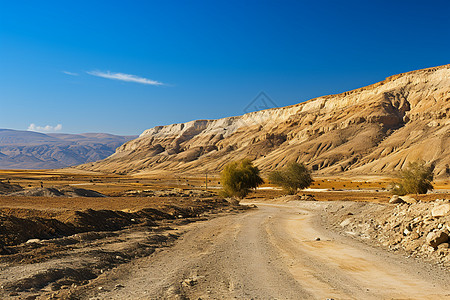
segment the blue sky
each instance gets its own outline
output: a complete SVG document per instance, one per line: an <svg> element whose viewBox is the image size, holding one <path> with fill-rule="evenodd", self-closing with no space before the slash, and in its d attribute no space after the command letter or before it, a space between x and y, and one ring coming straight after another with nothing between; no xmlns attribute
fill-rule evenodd
<svg viewBox="0 0 450 300"><path fill-rule="evenodd" d="M242 114L246 106L262 91L266 92L278 106L290 105L323 95L341 92L370 84L397 73L450 63L450 1L444 1L6 1L0 0L0 127L24 130L30 127L36 130L58 130L71 133L90 132L106 132L118 134L137 134L150 127L199 119L211 119Z"/></svg>

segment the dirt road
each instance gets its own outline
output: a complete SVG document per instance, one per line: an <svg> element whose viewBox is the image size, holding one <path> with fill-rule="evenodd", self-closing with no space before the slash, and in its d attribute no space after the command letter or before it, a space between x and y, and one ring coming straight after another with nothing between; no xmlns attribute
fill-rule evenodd
<svg viewBox="0 0 450 300"><path fill-rule="evenodd" d="M281 204L258 204L258 209L245 213L220 217L212 220L186 225L186 231L173 247L160 250L148 257L131 262L101 276L89 285L78 295L83 298L119 299L291 299L450 299L448 273L436 267L428 266L413 260L372 248L349 238L344 238L328 231L320 225L317 216L327 204L322 202L291 203Z"/></svg>

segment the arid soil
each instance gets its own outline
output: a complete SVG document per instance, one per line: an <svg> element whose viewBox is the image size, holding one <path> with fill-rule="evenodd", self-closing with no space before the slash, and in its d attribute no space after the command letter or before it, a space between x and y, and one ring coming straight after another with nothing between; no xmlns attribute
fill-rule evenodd
<svg viewBox="0 0 450 300"><path fill-rule="evenodd" d="M357 179L317 178L311 190L304 191L298 196L281 196L283 192L267 185L246 197L245 204L256 203L258 208L239 206L216 195L217 189L203 190L204 178L163 177L159 178L135 178L130 176L78 173L65 173L61 171L3 171L2 194L8 194L22 187L24 192L11 196L0 195L0 299L219 299L310 299L444 299L448 298L448 241L427 239L429 233L440 233L448 228L448 216L433 216L433 209L447 204L449 184L446 180L435 185L440 189L431 194L417 196L418 204L389 204L388 179ZM108 197L80 197L72 194L77 188L92 189ZM36 196L36 191L47 191L56 187L58 191L69 191L66 195ZM210 187L218 184L218 177L208 181Z"/></svg>
<svg viewBox="0 0 450 300"><path fill-rule="evenodd" d="M242 214L219 217L209 221L190 224L183 228L184 234L177 240L172 248L161 249L150 256L122 265L92 281L88 284L72 291L72 296L84 299L450 299L448 276L448 271L403 256L378 249L329 230L320 216L330 208L335 209L350 202L294 202L257 203L258 208Z"/></svg>
<svg viewBox="0 0 450 300"><path fill-rule="evenodd" d="M245 207L235 206L220 198L171 197L119 198L17 197L1 197L0 222L0 299L10 298L26 299L57 297L65 298L69 296L68 291L88 283L103 273L121 264L127 263L137 258L148 256L158 248L170 245L180 234L177 229L181 225L201 220L207 220L212 215L227 213L234 211L242 211Z"/></svg>

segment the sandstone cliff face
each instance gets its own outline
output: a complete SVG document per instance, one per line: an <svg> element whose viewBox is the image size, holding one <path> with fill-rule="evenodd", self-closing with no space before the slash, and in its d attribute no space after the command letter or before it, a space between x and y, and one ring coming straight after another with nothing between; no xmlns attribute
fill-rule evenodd
<svg viewBox="0 0 450 300"><path fill-rule="evenodd" d="M348 174L383 174L390 175L410 161L420 158L435 165L435 175L446 177L450 160L450 64L438 67L420 70L392 76L381 82L362 88L340 94L320 97L292 106L259 111L240 116L213 120L198 120L185 123L154 127L143 132L139 138L126 143L117 149L115 154L102 161L80 166L80 168L97 171L128 173L144 173L164 171L198 173L220 171L224 164L231 160L247 157L255 160L255 164L267 172L293 160L304 162L320 174L334 174L344 172Z"/></svg>

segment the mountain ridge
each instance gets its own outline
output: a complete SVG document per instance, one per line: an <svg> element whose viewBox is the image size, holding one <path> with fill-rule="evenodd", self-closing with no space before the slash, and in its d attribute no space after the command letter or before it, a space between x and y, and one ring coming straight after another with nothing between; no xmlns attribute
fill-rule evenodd
<svg viewBox="0 0 450 300"><path fill-rule="evenodd" d="M200 173L205 171L216 172L229 160L246 157L251 158L265 172L281 166L292 160L306 162L317 174L391 174L400 169L409 161L420 158L435 165L437 176L448 175L449 154L450 98L450 64L393 75L374 84L338 94L323 96L289 106L258 111L242 115L213 120L196 120L188 122L154 127L145 131L136 139L126 143L117 149L115 154L105 160L96 163L83 165L78 168L96 171L141 174L160 171Z"/></svg>
<svg viewBox="0 0 450 300"><path fill-rule="evenodd" d="M137 136L119 136L108 134L97 133L77 134L52 133L48 134L30 131L24 131L8 129L0 129L0 169L47 169L62 168L97 160L103 159L114 153L116 148L127 141Z"/></svg>

